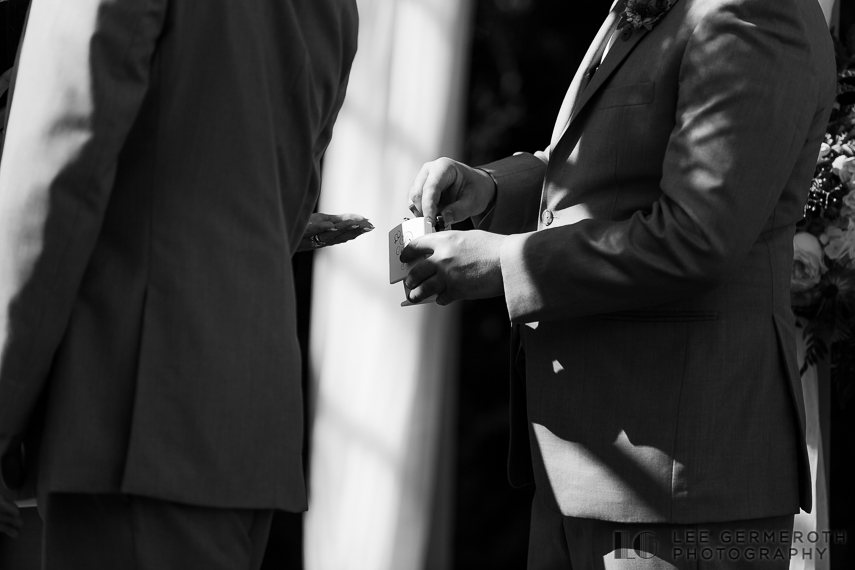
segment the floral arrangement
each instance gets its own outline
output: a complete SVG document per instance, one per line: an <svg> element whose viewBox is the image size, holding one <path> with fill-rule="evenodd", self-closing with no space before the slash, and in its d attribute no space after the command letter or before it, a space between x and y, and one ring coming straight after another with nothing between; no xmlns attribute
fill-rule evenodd
<svg viewBox="0 0 855 570"><path fill-rule="evenodd" d="M798 225L794 240L794 261L791 286L793 310L801 318L806 345L806 353L802 373L830 354L832 380L840 405L844 406L855 393L855 26L848 35L847 45L835 39L838 71L838 93L818 159L814 178L811 185L803 219Z"/></svg>
<svg viewBox="0 0 855 570"><path fill-rule="evenodd" d="M643 27L649 30L669 11L675 0L627 0L625 10L623 13L628 23L636 30Z"/></svg>

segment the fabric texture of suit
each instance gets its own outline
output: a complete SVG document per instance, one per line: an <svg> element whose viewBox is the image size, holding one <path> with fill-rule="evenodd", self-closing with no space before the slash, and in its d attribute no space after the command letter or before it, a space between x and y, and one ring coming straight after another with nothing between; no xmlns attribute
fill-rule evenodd
<svg viewBox="0 0 855 570"><path fill-rule="evenodd" d="M482 167L497 182L496 204L479 223L482 229L511 235L502 247L501 262L508 310L522 346L512 376L510 477L516 485L532 481L553 492L555 509L568 516L626 522L709 522L777 516L811 508L810 477L804 443L804 415L789 294L794 229L801 216L835 91L834 55L826 23L816 0L678 0L652 30L623 28L595 74L585 76L613 20L607 20L570 87L548 148L535 154L522 153Z"/></svg>
<svg viewBox="0 0 855 570"><path fill-rule="evenodd" d="M139 496L50 493L40 508L45 514L44 570L258 570L262 565L273 514L272 509L230 509L212 508L173 503Z"/></svg>
<svg viewBox="0 0 855 570"><path fill-rule="evenodd" d="M128 493L181 503L227 508L305 510L306 500L302 461L303 415L291 261L319 193L319 165L343 98L356 45L357 15L354 0L80 0L41 0L33 4L21 51L0 175L0 450L6 459L14 457L25 434L40 432L40 451L27 447L27 464L39 456L39 493ZM5 484L16 487L20 478L6 469Z"/></svg>
<svg viewBox="0 0 855 570"><path fill-rule="evenodd" d="M527 570L787 570L790 566L790 553L794 514L764 518L712 523L677 524L625 523L563 516L541 500L538 490L532 503L531 526Z"/></svg>

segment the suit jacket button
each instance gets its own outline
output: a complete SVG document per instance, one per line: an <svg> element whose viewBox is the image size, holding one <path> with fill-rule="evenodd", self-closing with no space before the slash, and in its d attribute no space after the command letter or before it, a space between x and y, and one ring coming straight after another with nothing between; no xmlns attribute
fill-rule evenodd
<svg viewBox="0 0 855 570"><path fill-rule="evenodd" d="M627 41L629 40L633 33L633 28L630 26L626 26L622 31L620 35L620 39L623 41Z"/></svg>
<svg viewBox="0 0 855 570"><path fill-rule="evenodd" d="M542 222L545 226L549 226L553 222L554 216L552 211L548 209L542 212L541 218Z"/></svg>

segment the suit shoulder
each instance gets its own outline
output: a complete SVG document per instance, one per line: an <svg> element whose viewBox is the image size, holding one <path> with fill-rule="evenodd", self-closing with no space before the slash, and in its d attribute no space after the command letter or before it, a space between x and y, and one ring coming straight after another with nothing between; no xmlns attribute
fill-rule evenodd
<svg viewBox="0 0 855 570"><path fill-rule="evenodd" d="M801 46L803 50L810 52L818 76L827 78L836 74L834 70L835 65L834 50L827 22L819 3L815 0L776 0L772 2L765 0L681 0L686 2L687 24L693 28L703 25L714 26L719 23L732 22L741 22L749 25L744 29L752 29L759 33L767 33L773 36L782 48L785 44Z"/></svg>
<svg viewBox="0 0 855 570"><path fill-rule="evenodd" d="M782 17L799 19L812 26L821 22L827 31L827 26L819 3L815 0L776 0L772 3L768 0L678 0L684 3L687 16L687 20L696 24L707 18L719 16L731 16L750 21Z"/></svg>
<svg viewBox="0 0 855 570"><path fill-rule="evenodd" d="M821 100L831 98L836 88L836 75L834 51L828 26L819 3L814 0L698 0L679 0L685 13L683 26L685 34L701 45L725 45L725 38L740 39L728 42L733 46L741 45L745 49L755 52L758 58L775 64L777 69L785 68L809 78Z"/></svg>

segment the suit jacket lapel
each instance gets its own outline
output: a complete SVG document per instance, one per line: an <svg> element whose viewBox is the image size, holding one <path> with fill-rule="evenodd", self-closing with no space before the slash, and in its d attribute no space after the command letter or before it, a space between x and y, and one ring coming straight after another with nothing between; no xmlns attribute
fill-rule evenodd
<svg viewBox="0 0 855 570"><path fill-rule="evenodd" d="M599 49L610 37L610 32L619 18L619 14L614 11L610 11L609 15L601 27L581 63L568 89L558 115L551 138L552 147L554 148L569 123L578 99L587 82L585 77L598 55L603 52Z"/></svg>
<svg viewBox="0 0 855 570"><path fill-rule="evenodd" d="M606 80L619 66L641 39L649 32L644 27L634 31L630 37L625 41L621 37L627 28L624 28L612 46L605 59L583 92L578 96L578 100L570 119L571 123L578 116L581 111Z"/></svg>
<svg viewBox="0 0 855 570"><path fill-rule="evenodd" d="M602 85L619 66L637 44L649 31L645 28L636 29L629 38L625 40L618 36L605 58L589 82L585 86L582 80L592 62L592 53L597 53L603 39L599 35L608 35L608 30L613 17L617 17L616 13L612 12L589 50L568 91L553 133L552 148L557 144L563 134ZM569 99L571 104L564 114ZM674 0L672 6L679 0ZM662 17L667 17L667 13Z"/></svg>

